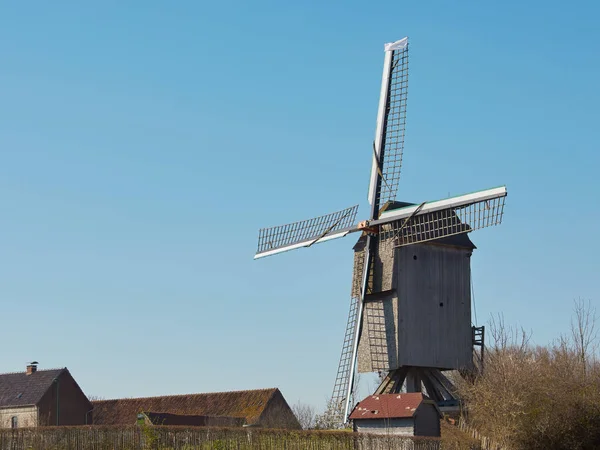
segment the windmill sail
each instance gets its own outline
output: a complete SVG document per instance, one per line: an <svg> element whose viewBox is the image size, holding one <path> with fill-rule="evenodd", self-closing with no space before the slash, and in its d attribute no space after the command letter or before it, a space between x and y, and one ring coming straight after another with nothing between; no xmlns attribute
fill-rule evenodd
<svg viewBox="0 0 600 450"><path fill-rule="evenodd" d="M360 321L360 311L362 307L361 295L362 291L362 282L364 274L365 260L364 252L355 252L354 257L350 306L341 354L332 396L329 406L329 411L330 419L335 423L342 424L346 422L347 414L347 405L352 404L352 393L354 390L354 381L353 377L354 371L355 343L358 331L358 324ZM361 245L365 245L364 239Z"/></svg>
<svg viewBox="0 0 600 450"><path fill-rule="evenodd" d="M442 238L500 224L503 217L505 198L507 194L506 186L490 189L460 196L401 208L383 212L379 220L374 222L379 223L379 239L383 241L391 241L396 246L403 246Z"/></svg>
<svg viewBox="0 0 600 450"><path fill-rule="evenodd" d="M404 38L398 41L385 45L385 56L375 138L373 152L373 159L368 199L372 207L372 219L376 218L379 206L390 200L395 200L399 183L404 145L408 80L408 38Z"/></svg>
<svg viewBox="0 0 600 450"><path fill-rule="evenodd" d="M314 218L285 225L268 228L259 229L258 248L254 259L260 258L303 247L308 247L314 244L328 240L345 236L352 231L358 230L354 225L358 208L358 204L346 209Z"/></svg>
<svg viewBox="0 0 600 450"><path fill-rule="evenodd" d="M368 198L371 205L371 220L378 218L380 205L395 198L400 177L406 117L406 102L408 78L408 39L404 38L393 43L385 44L385 55L375 140L373 146L373 160ZM357 290L354 285L349 318L333 394L330 407L338 414L338 423L346 423L354 389L355 369L365 296L370 279L371 248L377 243L372 236L368 235L365 244L364 260L355 263L353 280L362 280ZM361 272L357 277L358 267Z"/></svg>

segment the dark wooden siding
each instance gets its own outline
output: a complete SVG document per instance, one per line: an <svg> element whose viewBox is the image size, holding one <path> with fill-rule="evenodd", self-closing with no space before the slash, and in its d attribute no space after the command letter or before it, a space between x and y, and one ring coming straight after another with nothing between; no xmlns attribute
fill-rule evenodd
<svg viewBox="0 0 600 450"><path fill-rule="evenodd" d="M275 428L302 429L297 419L283 396L278 389L275 392L269 400L257 423L258 426L266 428Z"/></svg>
<svg viewBox="0 0 600 450"><path fill-rule="evenodd" d="M416 411L414 421L415 421L414 432L415 436L422 436L439 437L441 433L440 424L440 417L438 412L434 405L427 403L422 403Z"/></svg>
<svg viewBox="0 0 600 450"><path fill-rule="evenodd" d="M38 405L39 426L53 426L57 425L57 383L58 384L58 425L82 425L86 424L86 413L88 413L87 422L91 424L92 416L91 410L92 406L87 398L68 371L64 370L58 377L58 382L53 384L42 398Z"/></svg>

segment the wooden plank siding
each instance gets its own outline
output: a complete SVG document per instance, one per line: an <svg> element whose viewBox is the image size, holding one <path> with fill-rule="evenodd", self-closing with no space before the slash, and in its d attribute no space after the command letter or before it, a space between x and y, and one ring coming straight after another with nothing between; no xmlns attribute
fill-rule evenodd
<svg viewBox="0 0 600 450"><path fill-rule="evenodd" d="M419 407L416 412L414 420L414 436L434 437L438 437L441 435L440 414L432 404L423 403Z"/></svg>
<svg viewBox="0 0 600 450"><path fill-rule="evenodd" d="M358 372L371 372L378 369L392 370L404 365L448 369L468 368L472 366L471 287L470 258L473 249L464 247L424 243L394 249L386 254L380 250L378 257L386 266L394 268L392 278L385 276L383 282L377 280L373 286L391 289L378 295L373 291L369 297L373 303L365 308L379 308L385 317L385 323L377 330L369 328L369 315L367 310L363 317L361 341L359 345ZM373 343L369 341L369 334L387 338L387 368L375 367L372 361Z"/></svg>

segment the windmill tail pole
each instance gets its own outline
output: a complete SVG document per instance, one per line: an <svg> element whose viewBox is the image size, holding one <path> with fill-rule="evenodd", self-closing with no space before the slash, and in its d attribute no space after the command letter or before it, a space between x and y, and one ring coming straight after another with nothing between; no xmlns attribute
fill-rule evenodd
<svg viewBox="0 0 600 450"><path fill-rule="evenodd" d="M372 237L367 234L367 242L365 248L365 262L363 268L360 303L358 307L357 325L355 331L350 368L350 372L349 376L343 416L344 423L347 423L349 414L351 394L352 394L354 381L358 346L360 338L362 326L362 318L364 306L364 302L370 271L370 252L372 244Z"/></svg>

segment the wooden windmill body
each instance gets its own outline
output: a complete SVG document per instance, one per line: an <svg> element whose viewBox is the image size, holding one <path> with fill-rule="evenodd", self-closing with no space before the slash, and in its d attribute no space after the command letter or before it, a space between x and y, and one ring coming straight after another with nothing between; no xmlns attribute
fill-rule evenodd
<svg viewBox="0 0 600 450"><path fill-rule="evenodd" d="M370 281L364 300L364 312L359 326L360 334L358 344L357 369L358 373L377 372L389 374L376 393L396 393L404 389L409 392L425 390L433 399L450 404L454 399L450 383L441 372L449 370L471 371L475 370L473 330L471 315L471 256L475 246L466 234L459 234L408 246L379 245L372 265ZM353 289L359 289L361 274L364 269L365 237L361 237L354 248ZM353 295L360 295L358 290Z"/></svg>

